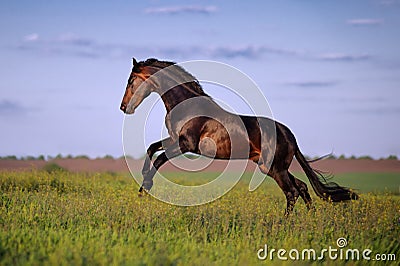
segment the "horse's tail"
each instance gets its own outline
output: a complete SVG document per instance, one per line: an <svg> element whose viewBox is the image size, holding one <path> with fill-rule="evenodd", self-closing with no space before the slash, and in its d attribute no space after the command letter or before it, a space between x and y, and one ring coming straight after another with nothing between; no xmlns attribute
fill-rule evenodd
<svg viewBox="0 0 400 266"><path fill-rule="evenodd" d="M339 185L333 182L327 182L322 174L312 168L309 163L305 158L298 147L297 148L295 154L297 160L304 171L317 195L323 199L328 201L337 202L348 200L356 200L360 197L358 195L347 188L339 186Z"/></svg>

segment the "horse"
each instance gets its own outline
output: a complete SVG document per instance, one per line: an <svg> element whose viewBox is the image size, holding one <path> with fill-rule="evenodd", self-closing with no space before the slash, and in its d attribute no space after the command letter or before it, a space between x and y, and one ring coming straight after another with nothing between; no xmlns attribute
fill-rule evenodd
<svg viewBox="0 0 400 266"><path fill-rule="evenodd" d="M153 185L153 178L160 167L170 159L188 152L223 160L238 159L246 159L255 162L263 173L273 178L283 192L286 198L286 204L285 215L290 215L299 196L303 199L308 209L312 209L312 200L306 184L294 176L288 169L295 156L310 182L317 196L327 201L338 202L358 199L360 197L350 189L326 180L320 171L314 170L299 149L294 135L288 127L270 118L253 116L240 115L228 112L218 105L212 98L204 92L198 80L175 62L162 61L152 58L139 62L133 57L133 65L119 110L127 114L133 114L142 101L153 92L159 94L165 106L166 112L165 123L170 137L151 144L147 150L147 155L142 170L143 182L139 190L139 195L150 191ZM156 152L163 151L152 163L152 158Z"/></svg>

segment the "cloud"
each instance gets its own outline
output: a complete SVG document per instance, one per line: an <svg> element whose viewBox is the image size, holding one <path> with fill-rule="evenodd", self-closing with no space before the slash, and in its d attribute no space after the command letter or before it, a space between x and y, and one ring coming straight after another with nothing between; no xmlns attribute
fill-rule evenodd
<svg viewBox="0 0 400 266"><path fill-rule="evenodd" d="M379 3L384 6L391 6L395 5L400 4L400 0L380 0Z"/></svg>
<svg viewBox="0 0 400 266"><path fill-rule="evenodd" d="M145 14L162 14L173 15L186 13L199 14L209 14L214 13L218 10L216 6L172 6L170 7L160 7L148 8L144 10Z"/></svg>
<svg viewBox="0 0 400 266"><path fill-rule="evenodd" d="M303 81L301 82L293 82L287 83L287 85L292 86L303 88L314 88L331 87L335 86L340 82L334 81Z"/></svg>
<svg viewBox="0 0 400 266"><path fill-rule="evenodd" d="M153 45L149 46L144 44L135 46L117 43L100 43L94 39L79 36L72 33L65 33L50 39L39 38L38 34L31 34L25 37L23 41L13 47L15 50L41 56L64 56L91 59L114 59L129 58L133 56L144 56L166 58L173 60L196 58L221 58L225 59L240 58L245 58L250 60L254 60L268 56L273 56L286 57L291 59L310 60L319 60L329 62L356 62L369 60L371 56L366 54L326 53L328 54L317 55L299 50L288 49L266 45L224 45L220 46L194 45L179 46Z"/></svg>
<svg viewBox="0 0 400 266"><path fill-rule="evenodd" d="M71 33L67 33L51 39L40 39L33 35L28 39L33 39L36 41L25 41L25 36L24 41L14 47L16 49L20 51L31 52L37 55L52 56L58 55L61 56L69 56L94 59L103 58L124 58L133 56L135 54L143 54L157 57L178 58L191 58L195 57L212 58L241 58L256 59L266 54L270 54L282 56L298 56L302 53L294 50L271 47L266 45L242 45L220 46L199 46L195 45L187 46L133 46L121 44L113 44L99 43L93 39L81 37Z"/></svg>
<svg viewBox="0 0 400 266"><path fill-rule="evenodd" d="M285 56L300 56L303 54L299 51L297 51L288 49L276 48L264 45L257 46L251 45L245 46L227 46L211 48L208 48L209 52L212 56L227 58L242 57L249 58L253 59L261 56L265 54L271 54Z"/></svg>
<svg viewBox="0 0 400 266"><path fill-rule="evenodd" d="M350 62L352 62L365 61L371 59L371 56L366 54L356 55L352 54L334 53L330 53L326 54L323 54L316 57L320 60L327 61Z"/></svg>
<svg viewBox="0 0 400 266"><path fill-rule="evenodd" d="M400 113L400 107L396 106L376 106L368 107L362 106L358 108L356 107L354 107L348 110L349 111L353 113L369 115L386 116L390 115L394 115L398 116Z"/></svg>
<svg viewBox="0 0 400 266"><path fill-rule="evenodd" d="M289 56L293 57L301 55L301 52L293 50L288 49L276 48L265 45L233 45L229 46L197 46L183 47L167 48L165 47L157 49L160 52L169 55L173 54L177 56L181 56L188 57L198 56L214 58L239 58L256 59L268 54L270 55Z"/></svg>
<svg viewBox="0 0 400 266"><path fill-rule="evenodd" d="M245 46L243 47L221 47L209 48L208 51L211 55L212 56L227 58L243 57L248 58L254 58L258 56L264 52L264 51L263 47Z"/></svg>
<svg viewBox="0 0 400 266"><path fill-rule="evenodd" d="M349 19L351 20L347 20L347 24L354 26L376 26L381 25L385 22L381 19Z"/></svg>
<svg viewBox="0 0 400 266"><path fill-rule="evenodd" d="M72 33L65 33L67 34L62 34L55 40L61 43L71 44L81 46L86 46L93 45L94 43L94 41L88 38L84 38L76 35Z"/></svg>
<svg viewBox="0 0 400 266"><path fill-rule="evenodd" d="M22 42L13 47L20 51L31 52L38 55L45 55L53 56L57 55L64 56L70 56L90 58L98 58L102 57L102 53L107 54L107 46L99 44L94 40L88 38L84 38L71 33L62 34L57 37L51 39L47 39L39 38L39 34L33 33L24 37Z"/></svg>
<svg viewBox="0 0 400 266"><path fill-rule="evenodd" d="M18 103L14 101L6 100L1 100L0 103L0 115L12 115L25 113L27 110L28 109L22 106Z"/></svg>
<svg viewBox="0 0 400 266"><path fill-rule="evenodd" d="M241 58L256 59L261 57L265 55L273 55L295 57L301 57L305 55L302 52L294 50L273 47L265 45L233 45L229 46L218 46L198 47L192 50L196 51L202 55L205 56L221 58Z"/></svg>
<svg viewBox="0 0 400 266"><path fill-rule="evenodd" d="M30 34L29 34L24 37L24 41L29 42L34 42L39 40L39 35L36 33L32 33Z"/></svg>

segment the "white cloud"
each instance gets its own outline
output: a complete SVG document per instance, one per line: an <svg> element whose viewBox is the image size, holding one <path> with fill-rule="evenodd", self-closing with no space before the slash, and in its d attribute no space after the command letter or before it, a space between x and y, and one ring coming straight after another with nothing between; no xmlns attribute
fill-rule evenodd
<svg viewBox="0 0 400 266"><path fill-rule="evenodd" d="M0 100L0 117L2 116L19 115L27 113L30 109L24 106L23 106L19 103L18 102L6 99L2 99L4 100Z"/></svg>
<svg viewBox="0 0 400 266"><path fill-rule="evenodd" d="M342 61L347 62L362 61L367 60L371 58L371 56L366 54L356 55L351 54L335 53L331 53L329 54L324 54L317 57L318 59L326 61Z"/></svg>
<svg viewBox="0 0 400 266"><path fill-rule="evenodd" d="M384 6L391 6L395 5L400 4L400 0L380 0L380 2L379 3Z"/></svg>
<svg viewBox="0 0 400 266"><path fill-rule="evenodd" d="M146 55L174 60L193 58L239 58L256 59L271 55L295 59L318 60L329 62L353 62L366 61L372 58L367 54L331 53L317 55L303 51L265 45L253 45L201 46L194 45L176 46L148 46L144 45L140 46L133 46L124 44L112 43L99 43L94 39L78 36L71 33L67 33L51 39L40 39L35 33L28 37L25 37L25 41L15 46L15 48L21 51L52 56L57 55L96 59L101 58L115 59L122 58L129 58L138 54L146 56ZM327 84L299 84L304 86L323 85Z"/></svg>
<svg viewBox="0 0 400 266"><path fill-rule="evenodd" d="M145 13L148 14L168 14L173 15L183 13L190 13L209 14L214 13L218 10L216 6L174 6L170 7L161 7L149 8L145 9Z"/></svg>
<svg viewBox="0 0 400 266"><path fill-rule="evenodd" d="M198 46L194 45L184 46L133 46L122 44L112 44L98 43L93 39L81 37L71 33L61 35L52 39L42 39L36 42L23 42L15 47L21 51L39 53L52 56L57 55L63 56L67 55L76 57L93 58L123 58L133 56L133 53L147 54L159 57L180 58L200 57L213 58L236 58L240 57L253 59L258 58L266 54L271 54L285 56L297 57L301 55L298 51L261 45L206 46Z"/></svg>
<svg viewBox="0 0 400 266"><path fill-rule="evenodd" d="M33 34L29 34L24 37L24 41L30 42L34 42L39 40L39 35L36 33L31 33Z"/></svg>
<svg viewBox="0 0 400 266"><path fill-rule="evenodd" d="M381 19L349 19L351 20L347 20L347 24L354 26L373 26L382 25L384 21Z"/></svg>
<svg viewBox="0 0 400 266"><path fill-rule="evenodd" d="M67 43L76 45L80 45L84 46L86 45L90 45L94 42L90 39L81 37L76 35L72 33L66 33L60 35L57 40L58 41L62 43Z"/></svg>
<svg viewBox="0 0 400 266"><path fill-rule="evenodd" d="M296 87L307 88L316 88L327 87L331 87L335 86L340 82L334 81L315 80L313 81L306 81L292 82L286 83L287 85Z"/></svg>
<svg viewBox="0 0 400 266"><path fill-rule="evenodd" d="M38 35L34 33L24 37L24 41L14 47L20 51L31 52L37 54L48 55L52 56L56 55L67 56L72 56L90 58L99 58L109 49L104 45L98 44L93 40L89 38L84 38L71 33L63 34L59 35L58 37L45 39L41 38L39 39Z"/></svg>

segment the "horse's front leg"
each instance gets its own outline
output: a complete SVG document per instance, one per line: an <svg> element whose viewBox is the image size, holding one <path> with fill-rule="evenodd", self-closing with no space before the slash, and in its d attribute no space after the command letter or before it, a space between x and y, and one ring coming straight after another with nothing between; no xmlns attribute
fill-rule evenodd
<svg viewBox="0 0 400 266"><path fill-rule="evenodd" d="M145 161L142 170L142 175L145 176L147 175L150 170L150 165L152 158L156 152L168 148L166 147L170 146L172 141L170 137L167 138L153 143L152 143L147 150Z"/></svg>
<svg viewBox="0 0 400 266"><path fill-rule="evenodd" d="M179 142L175 142L162 153L157 157L153 164L153 165L146 175L142 176L144 177L143 183L139 190L140 194L144 190L148 191L152 188L153 184L153 178L159 168L170 159L171 159L180 155L188 151L185 147L180 147Z"/></svg>

